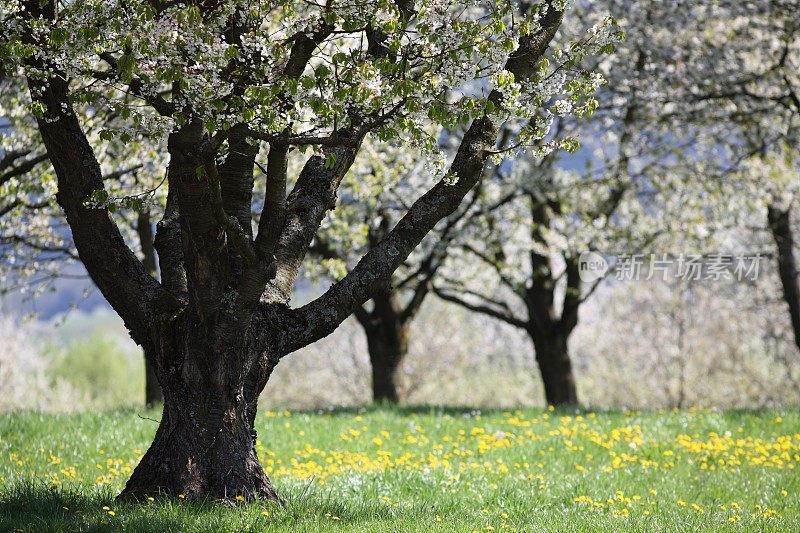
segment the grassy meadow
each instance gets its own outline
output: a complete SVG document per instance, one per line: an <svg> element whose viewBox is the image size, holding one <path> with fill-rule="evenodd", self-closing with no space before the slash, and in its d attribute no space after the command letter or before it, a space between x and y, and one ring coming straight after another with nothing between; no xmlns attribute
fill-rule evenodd
<svg viewBox="0 0 800 533"><path fill-rule="evenodd" d="M159 412L123 411L75 414L0 414L0 531L376 531L740 531L799 531L800 527L800 413L795 411L725 412L708 411L576 412L545 410L483 411L377 407L360 410L307 412L265 411L258 416L258 447L262 463L285 500L285 506L263 501L233 506L158 498L140 505L118 504L113 500L153 436Z"/></svg>

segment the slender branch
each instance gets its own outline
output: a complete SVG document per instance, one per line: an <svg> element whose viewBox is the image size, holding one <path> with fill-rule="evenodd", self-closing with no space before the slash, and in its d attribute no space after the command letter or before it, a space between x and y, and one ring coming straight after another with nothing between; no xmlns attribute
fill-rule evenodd
<svg viewBox="0 0 800 533"><path fill-rule="evenodd" d="M12 167L1 174L0 175L0 187L14 177L18 177L32 170L39 164L47 160L48 156L44 154L26 160L16 166L12 166L16 161L17 158L9 158L8 165ZM4 167L3 163L6 163L6 159L4 156L4 160L0 164L0 169L1 171Z"/></svg>
<svg viewBox="0 0 800 533"><path fill-rule="evenodd" d="M15 235L6 235L0 236L0 243L6 244L13 243L18 243L35 250L43 252L53 253L57 253L65 255L72 259L79 260L79 257L71 247L61 246L54 246L35 242L23 235Z"/></svg>
<svg viewBox="0 0 800 533"><path fill-rule="evenodd" d="M434 287L434 293L440 298L448 302L453 303L473 312L479 313L502 321L519 328L526 329L529 323L514 316L509 313L505 313L484 305L470 303L460 298L453 294L444 291L438 288Z"/></svg>
<svg viewBox="0 0 800 533"><path fill-rule="evenodd" d="M138 78L133 78L127 84L131 92L145 101L162 116L172 116L175 112L174 105L166 100L161 96L157 94L149 94L144 89L144 82ZM118 70L118 60L114 55L108 52L103 52L98 55L113 69L113 72L107 71L99 71L93 72L93 77L99 80L104 81L114 78L119 79L117 72Z"/></svg>

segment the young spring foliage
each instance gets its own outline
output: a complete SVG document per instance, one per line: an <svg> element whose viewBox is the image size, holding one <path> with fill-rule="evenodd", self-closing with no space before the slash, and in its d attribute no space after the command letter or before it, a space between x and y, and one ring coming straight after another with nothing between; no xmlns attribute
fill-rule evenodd
<svg viewBox="0 0 800 533"><path fill-rule="evenodd" d="M216 1L185 4L81 1L68 3L2 1L6 30L0 40L4 85L29 88L30 98L15 93L5 105L16 109L23 104L33 119L56 175L58 205L64 210L78 254L89 275L146 352L164 392L165 412L153 444L133 474L122 496L134 499L157 492L226 498L277 497L252 445L257 399L281 357L330 333L372 295L387 288L392 275L436 224L450 215L480 180L503 124L516 126L519 147L534 144L545 152L559 145L544 140L553 114L594 108L591 96L600 80L581 67L586 56L609 51L622 34L605 18L587 32L551 48L568 3L560 0L530 4L522 15L505 2L380 1L322 5L313 3ZM366 141L389 140L431 154L441 129L464 128L457 151L440 179L414 198L400 221L345 276L314 301L294 310L288 304L301 264L326 213L336 205L340 185ZM162 278L157 282L125 242L118 212L143 208L143 197L159 198L158 189L167 189L155 240ZM128 145L135 154L156 153L144 183L124 177L106 186L113 163L125 158ZM37 181L36 175L17 171L7 182Z"/></svg>

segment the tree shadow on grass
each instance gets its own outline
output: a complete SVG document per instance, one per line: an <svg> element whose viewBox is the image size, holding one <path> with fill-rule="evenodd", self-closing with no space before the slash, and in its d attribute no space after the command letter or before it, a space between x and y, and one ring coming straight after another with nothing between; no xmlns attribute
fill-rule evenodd
<svg viewBox="0 0 800 533"><path fill-rule="evenodd" d="M311 409L292 410L292 414L327 414L335 416L350 416L364 414L386 412L406 417L410 416L429 415L437 416L444 415L455 417L477 415L490 416L519 410L535 413L540 412L555 416L572 416L589 414L629 416L640 415L668 415L676 410L669 408L639 408L633 409L585 405L557 407L552 411L546 407L525 406L513 407L486 407L426 404L398 404L378 402L357 406L347 406ZM756 408L719 409L713 408L695 410L677 409L686 413L717 414L730 418L762 417L766 414L777 413L791 408Z"/></svg>
<svg viewBox="0 0 800 533"><path fill-rule="evenodd" d="M378 402L359 406L340 406L325 408L292 410L292 414L306 414L310 415L325 414L336 416L348 416L380 412L390 412L401 416L432 415L464 416L477 414L486 415L499 414L519 410L548 412L547 407L485 407L463 406L448 406L429 404L398 404ZM557 415L573 415L594 412L600 413L606 411L589 408L577 407L565 407L554 410ZM607 410L612 413L621 412L618 410Z"/></svg>
<svg viewBox="0 0 800 533"><path fill-rule="evenodd" d="M40 480L26 480L0 488L0 532L22 531L35 533L54 531L72 532L117 531L147 532L230 531L316 531L346 528L368 523L389 523L398 518L396 512L379 502L350 501L322 492L284 491L285 505L262 501L238 505L231 505L210 501L189 502L166 497L140 503L116 503L111 490L99 488L87 489L78 485L53 487Z"/></svg>
<svg viewBox="0 0 800 533"><path fill-rule="evenodd" d="M104 531L120 529L150 531L179 531L181 526L180 522L168 516L156 516L148 517L147 521L134 528L139 517L130 516L134 523L124 523L121 518L127 518L114 502L113 494L110 490L96 489L88 490L77 485L48 486L45 482L38 480L26 480L0 489L0 531L23 531L28 532L63 531Z"/></svg>

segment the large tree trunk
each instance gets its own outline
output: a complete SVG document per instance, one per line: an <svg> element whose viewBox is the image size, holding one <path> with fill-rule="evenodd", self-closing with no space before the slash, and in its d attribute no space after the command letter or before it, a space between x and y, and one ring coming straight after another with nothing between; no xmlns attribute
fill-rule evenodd
<svg viewBox="0 0 800 533"><path fill-rule="evenodd" d="M553 256L539 252L535 246L530 251L531 277L523 295L528 311L527 332L534 344L536 361L539 367L545 391L546 400L549 405L558 406L579 405L577 391L568 349L568 338L578 322L578 312L582 301L578 257L564 254L566 285L563 302L559 312L556 303L556 291L561 275L552 264ZM532 194L530 200L532 228L531 233L533 241L547 246L546 230L552 223L554 205L542 202ZM560 212L560 204L555 204L555 209Z"/></svg>
<svg viewBox="0 0 800 533"><path fill-rule="evenodd" d="M397 403L403 398L403 390L401 366L408 350L408 321L404 319L404 314L397 295L393 292L385 292L373 297L374 306L371 312L363 311L355 314L366 333L371 368L373 401Z"/></svg>
<svg viewBox="0 0 800 533"><path fill-rule="evenodd" d="M774 206L768 206L768 224L776 244L779 275L783 291L783 297L788 307L796 345L800 350L800 285L798 281L798 274L794 252L794 244L790 213L789 208L783 209Z"/></svg>
<svg viewBox="0 0 800 533"><path fill-rule="evenodd" d="M579 405L575 380L568 349L568 336L554 332L547 334L529 332L534 345L536 359L541 375L545 391L545 397L548 405L559 406L570 406Z"/></svg>
<svg viewBox="0 0 800 533"><path fill-rule="evenodd" d="M207 497L230 500L240 496L248 500L259 497L277 500L277 495L258 461L243 399L216 395L211 391L191 389L181 385L174 393L166 390L163 416L153 442L118 498L140 500L150 495L163 494L193 498Z"/></svg>
<svg viewBox="0 0 800 533"><path fill-rule="evenodd" d="M240 496L247 500L257 498L278 499L277 495L259 462L254 445L255 435L253 424L257 399L245 394L243 385L230 386L233 377L223 359L199 360L175 345L183 343L179 340L175 343L169 341L161 343L163 350L176 349L176 353L184 353L182 358L160 356L165 366L157 369L164 393L163 414L153 442L129 480L119 498L139 500L155 494L182 495L188 499L205 498L232 500ZM172 339L187 338L191 351L199 344L190 340L197 332L181 329L180 334L170 335Z"/></svg>

